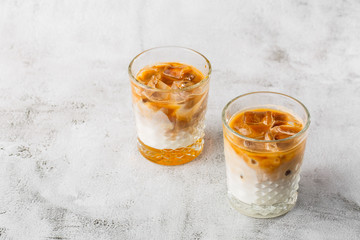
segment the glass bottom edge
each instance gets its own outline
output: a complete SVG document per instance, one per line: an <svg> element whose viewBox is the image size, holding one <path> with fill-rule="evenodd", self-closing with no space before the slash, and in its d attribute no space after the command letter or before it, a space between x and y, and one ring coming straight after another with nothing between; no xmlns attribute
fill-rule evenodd
<svg viewBox="0 0 360 240"><path fill-rule="evenodd" d="M177 165L181 165L189 162L193 160L200 155L203 149L204 143L203 138L200 138L192 144L186 147L174 149L158 149L150 147L144 144L139 138L137 142L139 151L142 155L146 159L157 164L171 166Z"/></svg>
<svg viewBox="0 0 360 240"><path fill-rule="evenodd" d="M289 197L288 201L271 205L264 205L248 204L241 201L236 198L230 193L228 193L228 199L233 208L234 208L240 213L249 217L258 218L273 218L278 217L284 215L293 209L296 204L297 198L297 191L293 196Z"/></svg>

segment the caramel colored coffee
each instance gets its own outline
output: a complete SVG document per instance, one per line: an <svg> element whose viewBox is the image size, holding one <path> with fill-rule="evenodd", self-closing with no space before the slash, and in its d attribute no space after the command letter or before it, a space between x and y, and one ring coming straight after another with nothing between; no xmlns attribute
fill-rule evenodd
<svg viewBox="0 0 360 240"><path fill-rule="evenodd" d="M255 139L260 140L277 140L287 138L301 131L303 127L302 123L295 118L295 117L288 113L277 110L271 109L253 109L255 110L241 112L233 117L230 122L229 125L232 129L244 136Z"/></svg>
<svg viewBox="0 0 360 240"><path fill-rule="evenodd" d="M152 88L168 90L173 89L182 89L193 85L200 82L204 77L202 73L198 70L192 66L180 63L173 62L169 63L164 63L146 67L141 70L137 75L137 80L146 85Z"/></svg>
<svg viewBox="0 0 360 240"><path fill-rule="evenodd" d="M299 144L296 141L298 140L285 140L294 135L302 130L303 124L294 116L289 113L278 110L261 108L263 109L256 109L248 110L238 113L231 118L228 126L241 135L256 140L279 140L284 139L284 141L274 142L262 142L250 141L243 139L231 139L230 135L225 135L225 139L231 146L239 156L244 161L252 168L259 171L259 174L264 174L269 177L274 174L277 175L279 170L283 175L288 175L295 171L295 166L301 162L302 160L305 143Z"/></svg>

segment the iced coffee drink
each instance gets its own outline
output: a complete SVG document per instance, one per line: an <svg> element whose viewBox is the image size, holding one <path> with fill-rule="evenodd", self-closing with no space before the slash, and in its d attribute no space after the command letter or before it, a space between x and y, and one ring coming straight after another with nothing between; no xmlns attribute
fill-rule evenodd
<svg viewBox="0 0 360 240"><path fill-rule="evenodd" d="M208 95L210 66L206 60L206 67L202 71L190 63L185 63L182 59L170 58L165 59L173 59L178 61L164 62L159 61L153 62L144 62L140 69L134 72L134 78L131 82L133 103L138 139L138 147L141 154L147 159L159 164L168 165L176 165L185 163L190 161L197 157L201 152L204 144L204 122ZM174 48L179 53L185 51L189 54L200 55L191 50L180 48ZM152 51L161 51L165 48L158 48L142 54L151 54ZM200 54L201 58L196 58L204 63L204 59ZM171 55L171 50L166 53ZM134 65L134 60L130 66ZM181 55L176 54L178 58Z"/></svg>
<svg viewBox="0 0 360 240"><path fill-rule="evenodd" d="M306 140L306 132L309 125L309 116L307 110L296 100L280 94L265 92L258 92L239 97L228 104L224 111L224 147L226 163L228 194L230 201L240 212L253 217L266 218L278 216L288 212L296 203L300 168L303 158ZM294 104L299 104L295 108Z"/></svg>

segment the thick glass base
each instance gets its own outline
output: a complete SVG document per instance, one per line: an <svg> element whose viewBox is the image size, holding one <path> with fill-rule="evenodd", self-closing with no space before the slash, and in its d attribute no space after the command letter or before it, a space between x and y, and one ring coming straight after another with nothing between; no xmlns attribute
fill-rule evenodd
<svg viewBox="0 0 360 240"><path fill-rule="evenodd" d="M271 205L266 205L248 204L241 201L235 198L232 194L228 193L228 197L230 202L233 207L241 213L247 216L257 218L272 218L280 216L285 214L288 212L295 206L297 198L297 192L296 192L284 202Z"/></svg>
<svg viewBox="0 0 360 240"><path fill-rule="evenodd" d="M204 140L201 138L194 143L188 146L183 148L171 149L158 149L150 147L146 145L138 138L138 148L141 154L147 159L155 163L163 165L179 165L187 163L193 160L198 156L199 156L202 151L204 143Z"/></svg>

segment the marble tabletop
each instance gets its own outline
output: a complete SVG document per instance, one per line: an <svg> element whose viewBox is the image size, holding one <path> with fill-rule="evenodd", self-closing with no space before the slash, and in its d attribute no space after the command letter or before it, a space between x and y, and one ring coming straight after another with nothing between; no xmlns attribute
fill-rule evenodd
<svg viewBox="0 0 360 240"><path fill-rule="evenodd" d="M39 0L19 1L2 0L0 7L0 239L278 239L360 239L360 126L360 52L360 0L209 1L124 1L114 0L94 1L43 1ZM220 114L225 104L236 95L259 90L267 90L285 93L300 99L310 110L312 120L302 172L297 205L291 212L280 218L264 220L245 217L231 207L226 197L226 183L221 120ZM144 49L165 45L176 45L189 47L197 50L209 58L213 67L206 123L205 149L195 161L181 166L169 167L154 164L142 158L136 147L136 136L127 69L130 60Z"/></svg>

